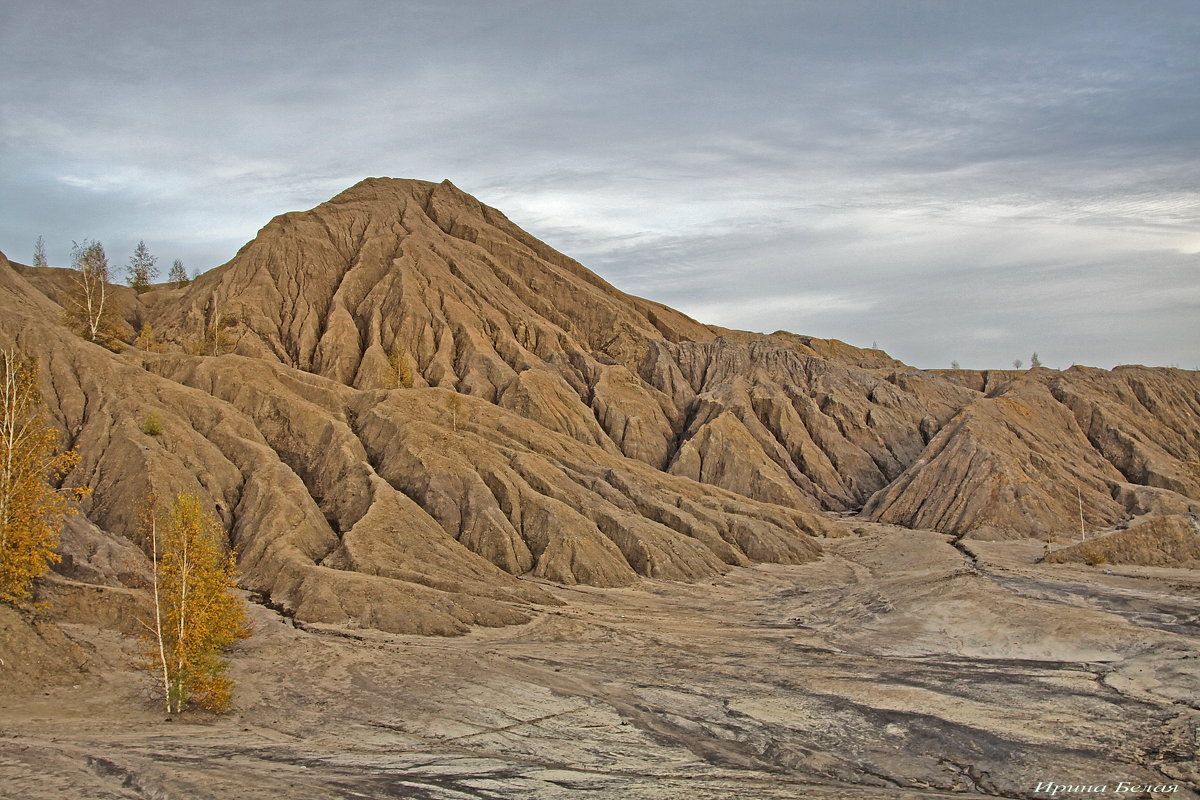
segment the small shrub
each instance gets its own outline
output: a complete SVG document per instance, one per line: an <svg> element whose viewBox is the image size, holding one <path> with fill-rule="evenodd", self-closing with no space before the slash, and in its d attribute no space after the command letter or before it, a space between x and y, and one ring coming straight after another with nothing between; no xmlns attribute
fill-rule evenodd
<svg viewBox="0 0 1200 800"><path fill-rule="evenodd" d="M160 436L163 432L163 428L161 419L156 411L151 411L142 424L141 430L144 434L152 436Z"/></svg>

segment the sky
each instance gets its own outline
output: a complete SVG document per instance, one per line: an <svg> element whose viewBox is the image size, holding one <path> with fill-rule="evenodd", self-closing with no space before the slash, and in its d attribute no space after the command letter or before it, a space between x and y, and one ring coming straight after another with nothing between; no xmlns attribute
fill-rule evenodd
<svg viewBox="0 0 1200 800"><path fill-rule="evenodd" d="M0 252L28 264L40 234L52 265L68 265L72 241L100 239L119 273L141 239L166 269L175 258L201 272L226 262L276 214L313 207L369 175L451 181L620 288L678 308L704 322L763 332L784 330L878 347L918 367L1007 368L1037 352L1045 366L1144 364L1196 369L1200 362L1200 3L1012 0L789 1L410 2L405 0L76 2L0 0Z"/></svg>

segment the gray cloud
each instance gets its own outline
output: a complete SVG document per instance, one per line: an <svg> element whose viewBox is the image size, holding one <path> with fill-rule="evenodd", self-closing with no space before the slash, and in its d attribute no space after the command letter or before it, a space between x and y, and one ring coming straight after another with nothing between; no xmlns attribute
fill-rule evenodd
<svg viewBox="0 0 1200 800"><path fill-rule="evenodd" d="M929 3L756 3L740 4L565 2L516 3L356 2L143 3L127 2L9 4L0 17L0 250L26 261L38 234L46 236L52 261L65 262L71 239L100 238L118 264L142 237L160 257L207 269L231 257L273 214L314 205L369 174L451 180L620 286L726 326L789 330L880 345L918 366L1002 366L1037 349L1047 364L1145 362L1194 367L1200 358L1194 318L1200 305L1199 85L1200 13L1192 3Z"/></svg>

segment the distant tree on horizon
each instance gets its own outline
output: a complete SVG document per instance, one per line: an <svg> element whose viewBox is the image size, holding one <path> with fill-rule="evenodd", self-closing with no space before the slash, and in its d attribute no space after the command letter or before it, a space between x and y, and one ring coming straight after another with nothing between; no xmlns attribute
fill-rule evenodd
<svg viewBox="0 0 1200 800"><path fill-rule="evenodd" d="M39 235L36 241L33 257L33 267L47 267L48 263L46 255L44 237Z"/></svg>
<svg viewBox="0 0 1200 800"><path fill-rule="evenodd" d="M129 285L139 294L143 293L148 290L158 274L158 270L156 266L157 258L151 255L144 241L139 240L134 252L130 259L130 263L127 269L128 281Z"/></svg>
<svg viewBox="0 0 1200 800"><path fill-rule="evenodd" d="M1030 367L1031 369L1035 369L1041 367L1042 363L1036 350L1031 356Z"/></svg>
<svg viewBox="0 0 1200 800"><path fill-rule="evenodd" d="M181 260L176 257L168 273L167 278L174 288L182 288L190 284L191 280L188 275Z"/></svg>
<svg viewBox="0 0 1200 800"><path fill-rule="evenodd" d="M1022 367L1023 363L1021 359L1015 359L1012 363L1013 369L1020 370Z"/></svg>

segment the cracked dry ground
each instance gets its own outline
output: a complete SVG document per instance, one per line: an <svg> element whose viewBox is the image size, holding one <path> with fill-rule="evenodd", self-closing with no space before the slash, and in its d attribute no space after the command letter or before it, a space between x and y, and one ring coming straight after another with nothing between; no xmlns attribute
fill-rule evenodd
<svg viewBox="0 0 1200 800"><path fill-rule="evenodd" d="M951 544L944 535L866 524L855 537L829 542L823 560L800 566L756 566L701 584L647 582L633 589L549 588L568 605L546 610L524 627L480 630L456 639L389 636L347 628L296 628L264 607L254 606L256 633L235 656L238 708L221 719L187 714L170 721L152 708L146 678L129 671L32 698L0 700L0 796L15 798L579 798L929 798L976 794L1031 798L1037 782L1178 784L1174 797L1196 797L1200 678L1200 578L1196 572L1036 565L1036 542ZM96 660L112 659L131 646L105 633L76 626L71 632L96 646Z"/></svg>

